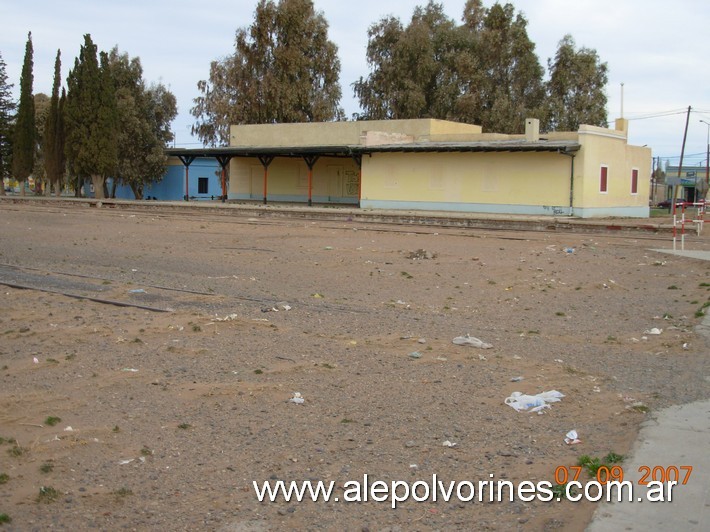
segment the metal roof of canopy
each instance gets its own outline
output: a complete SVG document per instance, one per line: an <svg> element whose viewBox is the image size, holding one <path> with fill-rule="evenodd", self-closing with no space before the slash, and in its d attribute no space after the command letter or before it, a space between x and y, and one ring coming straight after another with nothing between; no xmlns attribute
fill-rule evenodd
<svg viewBox="0 0 710 532"><path fill-rule="evenodd" d="M506 140L502 141L453 142L419 142L375 145L371 146L355 145L311 146L233 146L213 148L165 148L165 154L180 157L256 157L270 156L291 157L318 156L346 157L376 153L397 152L409 153L414 152L424 153L429 152L561 152L570 153L578 151L582 145L573 141L545 141Z"/></svg>

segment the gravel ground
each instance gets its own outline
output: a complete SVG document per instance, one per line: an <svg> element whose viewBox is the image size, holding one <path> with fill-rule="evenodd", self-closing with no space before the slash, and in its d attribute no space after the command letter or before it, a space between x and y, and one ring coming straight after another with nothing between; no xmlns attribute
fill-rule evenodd
<svg viewBox="0 0 710 532"><path fill-rule="evenodd" d="M445 482L469 480L553 481L557 466L574 466L580 457L628 453L641 422L659 408L710 397L708 346L694 331L703 305L710 301L710 263L653 252L651 248L670 247L669 235L510 232L398 226L363 223L177 214L173 212L1 205L0 214L0 439L0 513L12 518L2 530L464 530L584 530L595 507L594 503L409 501L396 506L375 502L258 502L252 481L336 481L335 495L342 498L347 481L430 481L434 473ZM514 391L533 394L558 389L565 396L541 415L516 411L503 403ZM467 333L493 345L489 350L457 345L451 340ZM710 250L710 238L692 237L686 245ZM564 436L574 428L583 443L566 446ZM290 403L295 391L303 395L303 404Z"/></svg>

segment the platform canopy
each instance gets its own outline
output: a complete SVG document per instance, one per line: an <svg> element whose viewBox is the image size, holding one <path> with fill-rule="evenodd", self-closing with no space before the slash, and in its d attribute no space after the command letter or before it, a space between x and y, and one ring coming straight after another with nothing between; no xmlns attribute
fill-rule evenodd
<svg viewBox="0 0 710 532"><path fill-rule="evenodd" d="M197 158L198 157L216 158L227 157L304 157L308 156L331 157L351 157L377 153L394 152L411 153L420 152L555 152L574 153L580 149L580 144L573 141L551 141L541 140L533 142L522 140L504 141L445 142L414 142L372 145L335 145L313 146L236 146L205 148L166 148L165 153L170 156Z"/></svg>

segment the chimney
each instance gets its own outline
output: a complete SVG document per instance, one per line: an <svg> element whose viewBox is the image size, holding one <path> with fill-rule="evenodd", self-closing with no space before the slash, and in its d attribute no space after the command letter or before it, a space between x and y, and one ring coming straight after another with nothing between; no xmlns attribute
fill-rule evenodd
<svg viewBox="0 0 710 532"><path fill-rule="evenodd" d="M540 130L539 119L529 118L525 122L525 140L529 142L534 142L539 141L540 137L539 128Z"/></svg>
<svg viewBox="0 0 710 532"><path fill-rule="evenodd" d="M615 130L618 131L623 132L627 137L628 135L629 122L628 119L620 118L615 120Z"/></svg>

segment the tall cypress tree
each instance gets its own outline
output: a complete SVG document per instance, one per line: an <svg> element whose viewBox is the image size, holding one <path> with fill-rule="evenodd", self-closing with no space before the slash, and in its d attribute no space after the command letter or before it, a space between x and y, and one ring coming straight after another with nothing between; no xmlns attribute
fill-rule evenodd
<svg viewBox="0 0 710 532"><path fill-rule="evenodd" d="M12 151L12 146L11 141L12 135L15 104L13 100L11 90L13 85L7 83L6 65L0 53L0 195L5 195L4 184L4 179L10 176L10 166Z"/></svg>
<svg viewBox="0 0 710 532"><path fill-rule="evenodd" d="M70 169L79 179L79 184L86 178L90 178L94 186L95 198L105 198L105 182L107 177L115 171L117 163L117 117L115 91L109 69L107 53L101 52L101 65L97 56L97 49L88 33L84 38L84 43L67 80L68 84L68 92L65 110L66 128L67 132L65 150Z"/></svg>
<svg viewBox="0 0 710 532"><path fill-rule="evenodd" d="M35 114L33 92L33 49L30 31L28 35L20 84L20 99L18 109L13 142L13 175L20 183L21 194L24 195L25 191L24 183L31 174L33 170L36 145Z"/></svg>
<svg viewBox="0 0 710 532"><path fill-rule="evenodd" d="M61 79L61 51L58 50L55 62L54 75L54 80L50 103L50 107L44 137L44 160L47 179L55 189L57 196L61 195L61 190L65 167L64 146L64 123L62 115L63 107L60 97ZM62 88L62 98L64 93Z"/></svg>

